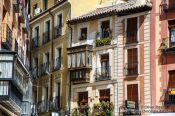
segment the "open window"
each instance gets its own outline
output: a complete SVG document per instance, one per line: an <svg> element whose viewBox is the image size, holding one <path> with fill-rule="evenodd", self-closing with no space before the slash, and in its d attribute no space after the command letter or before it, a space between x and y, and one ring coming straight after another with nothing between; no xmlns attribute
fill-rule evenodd
<svg viewBox="0 0 175 116"><path fill-rule="evenodd" d="M87 27L83 27L85 28L81 28L80 31L80 36L79 40L86 40L87 38Z"/></svg>

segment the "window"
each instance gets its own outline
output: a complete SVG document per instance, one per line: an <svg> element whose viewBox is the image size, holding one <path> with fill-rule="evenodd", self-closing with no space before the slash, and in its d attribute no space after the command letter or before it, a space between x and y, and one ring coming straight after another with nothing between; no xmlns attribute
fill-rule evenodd
<svg viewBox="0 0 175 116"><path fill-rule="evenodd" d="M62 49L61 48L57 48L56 51L55 55L56 53L55 61L54 66L55 64L55 70L59 70L61 67L62 53Z"/></svg>
<svg viewBox="0 0 175 116"><path fill-rule="evenodd" d="M137 42L137 17L133 17L135 18L131 18L127 19L127 25L126 36L127 34L126 39L126 43L129 44L127 43L132 43Z"/></svg>
<svg viewBox="0 0 175 116"><path fill-rule="evenodd" d="M79 92L78 95L78 105L81 106L89 104L88 103L88 92Z"/></svg>
<svg viewBox="0 0 175 116"><path fill-rule="evenodd" d="M60 108L60 98L61 94L60 96L61 87L59 82L57 83L56 84L56 97L57 103L57 107Z"/></svg>
<svg viewBox="0 0 175 116"><path fill-rule="evenodd" d="M170 46L171 47L175 46L175 26L174 28L170 28L170 44L169 42Z"/></svg>
<svg viewBox="0 0 175 116"><path fill-rule="evenodd" d="M43 43L47 43L50 39L50 20L49 20L45 22L45 27L44 38Z"/></svg>
<svg viewBox="0 0 175 116"><path fill-rule="evenodd" d="M39 70L38 65L38 58L35 58L34 61L35 65L34 63L35 67L34 67L36 72L35 72L37 77L38 73L38 68Z"/></svg>
<svg viewBox="0 0 175 116"><path fill-rule="evenodd" d="M8 95L8 90L9 92L8 88L9 90L9 85L8 81L0 81L0 95Z"/></svg>
<svg viewBox="0 0 175 116"><path fill-rule="evenodd" d="M127 75L133 75L138 74L138 52L137 48L131 48L133 49L128 49L127 52Z"/></svg>
<svg viewBox="0 0 175 116"><path fill-rule="evenodd" d="M105 102L109 101L110 103L110 89L102 89L104 90L99 90L100 96L99 100L101 101L99 102L105 101Z"/></svg>
<svg viewBox="0 0 175 116"><path fill-rule="evenodd" d="M39 26L38 26L34 28L34 33L33 44L32 42L33 47L37 47L39 43Z"/></svg>
<svg viewBox="0 0 175 116"><path fill-rule="evenodd" d="M80 36L79 40L83 40L87 39L87 27L83 28L81 28L80 31Z"/></svg>
<svg viewBox="0 0 175 116"><path fill-rule="evenodd" d="M48 64L49 60L49 52L45 54L45 62L47 62Z"/></svg>
<svg viewBox="0 0 175 116"><path fill-rule="evenodd" d="M138 84L130 84L128 85L127 86L127 100L129 101L133 101L137 104L138 104L139 99L138 101L139 97L138 96ZM136 109L138 106L138 105L136 105Z"/></svg>
<svg viewBox="0 0 175 116"><path fill-rule="evenodd" d="M109 29L110 31L110 21L108 20L106 21L102 21L101 24L101 38L106 38L110 36Z"/></svg>
<svg viewBox="0 0 175 116"><path fill-rule="evenodd" d="M47 100L49 99L48 94L49 90L47 85L45 88L44 86L44 100L48 101Z"/></svg>
<svg viewBox="0 0 175 116"><path fill-rule="evenodd" d="M101 55L101 76L105 77L106 75L108 78L109 74L109 54L105 54Z"/></svg>
<svg viewBox="0 0 175 116"><path fill-rule="evenodd" d="M175 89L175 71L169 71L169 76L168 89L169 93L168 91L168 101L171 105L172 102L174 105L175 101L175 94L174 94L170 91L174 91L172 90Z"/></svg>
<svg viewBox="0 0 175 116"><path fill-rule="evenodd" d="M62 13L58 15L57 16L57 24L55 28L55 36L57 37L62 35L62 22L63 24L62 19Z"/></svg>
<svg viewBox="0 0 175 116"><path fill-rule="evenodd" d="M44 10L47 10L48 8L48 0L44 0Z"/></svg>
<svg viewBox="0 0 175 116"><path fill-rule="evenodd" d="M75 80L85 78L86 74L86 71L84 70L77 70L75 71L71 71L70 75L72 80Z"/></svg>

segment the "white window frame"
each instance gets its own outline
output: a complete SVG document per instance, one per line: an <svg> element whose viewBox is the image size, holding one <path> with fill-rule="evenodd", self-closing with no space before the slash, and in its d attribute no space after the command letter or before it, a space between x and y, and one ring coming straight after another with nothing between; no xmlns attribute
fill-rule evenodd
<svg viewBox="0 0 175 116"><path fill-rule="evenodd" d="M125 38L125 42L124 40L125 43L127 38L126 39L127 36L127 32L126 34L127 30L127 26L128 28L127 21L128 19L137 17L137 41L140 42L140 30L139 26L140 22L140 16L130 16L132 17L127 17L125 20L125 36L124 34Z"/></svg>
<svg viewBox="0 0 175 116"><path fill-rule="evenodd" d="M113 28L112 23L112 17L107 17L105 18L99 19L98 22L98 32L101 32L101 25L103 21L105 21L109 20L110 25L109 26L112 31L112 26Z"/></svg>
<svg viewBox="0 0 175 116"><path fill-rule="evenodd" d="M89 39L90 39L89 36L89 23L81 23L79 24L78 25L78 42L79 40L80 42L79 38L81 34L81 29L83 28L87 28L87 39L85 40L81 40L81 41L85 41Z"/></svg>

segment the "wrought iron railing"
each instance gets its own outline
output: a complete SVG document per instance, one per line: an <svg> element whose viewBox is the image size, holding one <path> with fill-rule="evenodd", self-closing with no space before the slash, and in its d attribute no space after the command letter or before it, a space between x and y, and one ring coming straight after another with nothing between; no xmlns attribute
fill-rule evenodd
<svg viewBox="0 0 175 116"><path fill-rule="evenodd" d="M46 63L41 64L40 71L40 75L44 75L48 73L49 71L49 62L44 62Z"/></svg>
<svg viewBox="0 0 175 116"><path fill-rule="evenodd" d="M50 41L51 37L50 39L50 35L51 31L47 31L43 33L43 44L45 44Z"/></svg>
<svg viewBox="0 0 175 116"><path fill-rule="evenodd" d="M90 81L90 74L87 72L85 72L83 76L82 74L82 77L77 78L73 78L72 75L73 77L72 73L71 76L71 80L73 84L86 83Z"/></svg>
<svg viewBox="0 0 175 116"><path fill-rule="evenodd" d="M62 57L57 57L54 62L54 70L60 70L61 67Z"/></svg>
<svg viewBox="0 0 175 116"><path fill-rule="evenodd" d="M36 67L32 68L32 73L31 71L33 78L37 78L38 76L38 69L39 68Z"/></svg>
<svg viewBox="0 0 175 116"><path fill-rule="evenodd" d="M39 36L38 38L37 36L33 38L32 41L32 47L35 48L39 46Z"/></svg>
<svg viewBox="0 0 175 116"><path fill-rule="evenodd" d="M62 25L59 25L55 27L55 40L58 36L59 38L62 34Z"/></svg>
<svg viewBox="0 0 175 116"><path fill-rule="evenodd" d="M99 81L110 80L111 78L111 67L109 66L106 66L102 67L96 68L95 73L94 77L95 75L95 81Z"/></svg>
<svg viewBox="0 0 175 116"><path fill-rule="evenodd" d="M136 43L137 41L137 30L132 30L134 31L127 31L126 34L126 44L132 43Z"/></svg>
<svg viewBox="0 0 175 116"><path fill-rule="evenodd" d="M125 68L126 74L127 76L134 75L138 75L138 63L126 63L126 67Z"/></svg>
<svg viewBox="0 0 175 116"><path fill-rule="evenodd" d="M62 97L58 96L55 96L57 97L53 97L50 101L50 110L55 111L59 111L61 106L61 102L60 98Z"/></svg>
<svg viewBox="0 0 175 116"><path fill-rule="evenodd" d="M37 111L38 113L47 112L49 111L49 100L45 100L38 102L37 107Z"/></svg>

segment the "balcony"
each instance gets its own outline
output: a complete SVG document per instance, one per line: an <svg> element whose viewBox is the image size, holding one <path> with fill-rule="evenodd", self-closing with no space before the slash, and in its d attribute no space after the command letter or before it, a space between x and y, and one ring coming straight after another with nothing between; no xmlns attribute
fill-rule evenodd
<svg viewBox="0 0 175 116"><path fill-rule="evenodd" d="M23 75L15 68L14 72L13 81L12 81L21 92L22 93L24 94L26 91L26 86L24 86L28 83L23 79Z"/></svg>
<svg viewBox="0 0 175 116"><path fill-rule="evenodd" d="M39 37L34 37L32 40L32 48L37 48L39 45Z"/></svg>
<svg viewBox="0 0 175 116"><path fill-rule="evenodd" d="M50 37L50 31L47 31L43 33L43 44L45 44L49 42L51 38Z"/></svg>
<svg viewBox="0 0 175 116"><path fill-rule="evenodd" d="M33 68L32 69L32 75L34 79L35 77L35 80L38 76L38 69L39 68L35 67Z"/></svg>
<svg viewBox="0 0 175 116"><path fill-rule="evenodd" d="M13 85L8 81L3 81L4 87L2 89L3 93L1 93L0 98L0 103L2 104L6 104L4 105L8 106L8 108L14 112L21 112L22 96L18 91L14 85Z"/></svg>
<svg viewBox="0 0 175 116"><path fill-rule="evenodd" d="M69 72L71 73L71 80L73 84L78 84L85 83L89 83L90 79L90 73L87 69L85 70L78 70Z"/></svg>
<svg viewBox="0 0 175 116"><path fill-rule="evenodd" d="M40 70L41 68L40 72L40 75L46 75L49 71L49 64L50 63L46 62L42 64L41 65Z"/></svg>
<svg viewBox="0 0 175 116"><path fill-rule="evenodd" d="M68 66L69 70L85 69L91 69L92 67L92 50L93 46L91 45L85 44L87 45L82 45L74 47L67 48L68 52Z"/></svg>
<svg viewBox="0 0 175 116"><path fill-rule="evenodd" d="M61 107L60 108L61 104L60 96L55 96L57 97L53 97L50 102L50 110L55 111L59 111Z"/></svg>
<svg viewBox="0 0 175 116"><path fill-rule="evenodd" d="M138 42L137 39L137 30L133 31L127 31L126 34L126 44L137 43Z"/></svg>
<svg viewBox="0 0 175 116"><path fill-rule="evenodd" d="M110 66L106 67L108 66L104 67L102 67L96 68L94 78L95 76L95 81L102 81L111 80L111 67Z"/></svg>
<svg viewBox="0 0 175 116"><path fill-rule="evenodd" d="M56 70L60 70L62 61L62 57L57 57L54 62L54 68L55 72Z"/></svg>
<svg viewBox="0 0 175 116"><path fill-rule="evenodd" d="M48 112L49 110L49 100L45 100L38 102L37 107L37 112L39 113Z"/></svg>
<svg viewBox="0 0 175 116"><path fill-rule="evenodd" d="M126 76L131 76L138 75L138 63L126 63L125 71L127 72L125 72Z"/></svg>
<svg viewBox="0 0 175 116"><path fill-rule="evenodd" d="M55 39L61 36L62 34L62 27L63 26L59 25L55 27Z"/></svg>
<svg viewBox="0 0 175 116"><path fill-rule="evenodd" d="M95 44L96 42L96 47L105 46L106 45L110 45L112 40L112 32L110 29L110 32L106 31L102 33L103 32L97 32L96 35L97 39L96 37L96 41Z"/></svg>
<svg viewBox="0 0 175 116"><path fill-rule="evenodd" d="M7 23L2 23L2 42L5 48L9 48L8 49L12 47L12 32L10 28Z"/></svg>

